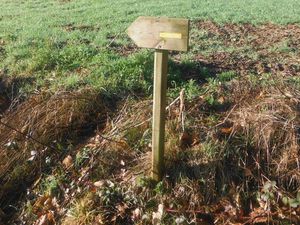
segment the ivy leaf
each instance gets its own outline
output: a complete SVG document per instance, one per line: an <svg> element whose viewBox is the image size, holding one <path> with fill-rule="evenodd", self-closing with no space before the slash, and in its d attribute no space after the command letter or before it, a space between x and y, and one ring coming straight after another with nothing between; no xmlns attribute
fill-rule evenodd
<svg viewBox="0 0 300 225"><path fill-rule="evenodd" d="M296 208L300 205L298 201L296 200L298 199L290 199L289 203L290 207L295 208Z"/></svg>
<svg viewBox="0 0 300 225"><path fill-rule="evenodd" d="M289 201L289 198L288 197L284 197L283 196L282 201L284 205L288 205Z"/></svg>

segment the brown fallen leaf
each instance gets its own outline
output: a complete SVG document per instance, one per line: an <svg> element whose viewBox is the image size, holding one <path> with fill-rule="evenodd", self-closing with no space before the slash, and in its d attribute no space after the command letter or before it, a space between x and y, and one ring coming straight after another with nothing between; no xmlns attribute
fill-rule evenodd
<svg viewBox="0 0 300 225"><path fill-rule="evenodd" d="M43 215L43 210L45 202L50 198L49 196L45 195L40 197L36 200L36 201L33 206L33 213L39 216L41 216L42 213Z"/></svg>
<svg viewBox="0 0 300 225"><path fill-rule="evenodd" d="M270 224L271 222L271 225L273 220L267 216L259 216L255 218L252 222L254 224Z"/></svg>
<svg viewBox="0 0 300 225"><path fill-rule="evenodd" d="M62 162L63 166L67 169L69 169L73 164L73 159L69 154Z"/></svg>
<svg viewBox="0 0 300 225"><path fill-rule="evenodd" d="M246 168L244 168L244 175L247 177L251 176L254 177L250 169Z"/></svg>
<svg viewBox="0 0 300 225"><path fill-rule="evenodd" d="M48 224L51 225L55 225L56 223L54 218L54 214L52 212L48 212L47 216Z"/></svg>
<svg viewBox="0 0 300 225"><path fill-rule="evenodd" d="M181 134L180 141L180 146L183 148L190 147L192 145L193 141L193 139L191 135L186 132L184 132Z"/></svg>
<svg viewBox="0 0 300 225"><path fill-rule="evenodd" d="M225 98L221 96L222 97L218 98L217 102L218 100L218 103L223 104L225 102Z"/></svg>
<svg viewBox="0 0 300 225"><path fill-rule="evenodd" d="M99 188L103 187L106 183L106 182L102 180L103 181L98 181L94 182L94 186L98 188Z"/></svg>
<svg viewBox="0 0 300 225"><path fill-rule="evenodd" d="M234 127L223 127L225 128L221 128L221 133L224 134L228 135L232 132L233 128Z"/></svg>

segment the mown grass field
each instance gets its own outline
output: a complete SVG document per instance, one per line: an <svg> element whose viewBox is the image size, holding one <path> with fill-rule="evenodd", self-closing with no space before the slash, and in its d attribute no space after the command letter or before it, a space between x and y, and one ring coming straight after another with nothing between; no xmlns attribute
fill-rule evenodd
<svg viewBox="0 0 300 225"><path fill-rule="evenodd" d="M136 1L78 0L34 1L0 0L0 224L63 224L67 225L90 224L300 224L300 193L299 152L300 120L299 116L300 100L300 2L296 0L267 0L263 1L221 0L163 0ZM169 106L166 121L166 177L157 184L150 179L152 89L153 81L153 50L138 49L126 35L126 29L139 15L154 16L183 17L191 19L190 51L186 53L171 52L169 60L168 83L168 104L173 103ZM184 99L177 96L184 89Z"/></svg>

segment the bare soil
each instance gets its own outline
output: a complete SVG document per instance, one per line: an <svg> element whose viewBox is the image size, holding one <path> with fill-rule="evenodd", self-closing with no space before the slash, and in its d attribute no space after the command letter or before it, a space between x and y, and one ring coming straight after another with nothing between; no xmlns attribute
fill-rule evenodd
<svg viewBox="0 0 300 225"><path fill-rule="evenodd" d="M232 52L220 51L213 51L208 57L201 54L195 55L195 60L209 67L214 67L217 71L232 70L236 71L241 74L246 74L253 73L257 74L268 73L279 73L285 75L300 75L300 38L300 26L292 24L284 26L272 24L270 23L256 26L251 24L231 24L219 25L210 21L200 21L193 25L201 31L206 31L207 39L212 41L216 40L220 41L224 47L230 47L234 49ZM194 41L196 45L199 41L195 36Z"/></svg>

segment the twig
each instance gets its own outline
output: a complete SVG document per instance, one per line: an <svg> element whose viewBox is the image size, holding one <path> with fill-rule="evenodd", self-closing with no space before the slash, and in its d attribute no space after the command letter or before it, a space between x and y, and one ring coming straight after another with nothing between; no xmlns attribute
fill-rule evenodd
<svg viewBox="0 0 300 225"><path fill-rule="evenodd" d="M168 109L177 102L180 98L180 96L178 96L175 100L170 103L166 108L166 110L170 110Z"/></svg>
<svg viewBox="0 0 300 225"><path fill-rule="evenodd" d="M185 100L184 97L184 90L183 88L180 92L180 114L179 112L180 120L183 133L185 131L184 122L185 117L184 116L185 111L184 113L185 106L184 101Z"/></svg>
<svg viewBox="0 0 300 225"><path fill-rule="evenodd" d="M166 212L173 213L201 213L205 214L206 213L202 210L182 210L170 209L166 209Z"/></svg>
<svg viewBox="0 0 300 225"><path fill-rule="evenodd" d="M99 133L96 135L98 135L102 138L108 141L114 142L117 143L121 144L124 142L114 140L110 138L104 136Z"/></svg>
<svg viewBox="0 0 300 225"><path fill-rule="evenodd" d="M214 126L213 128L215 128L225 123L226 121L232 113L236 107L238 105L236 104L235 104L227 115L223 120L222 122Z"/></svg>
<svg viewBox="0 0 300 225"><path fill-rule="evenodd" d="M124 30L120 32L117 34L116 35L109 44L105 46L105 48L109 48L114 41L115 43L115 41L120 35L126 31L126 29L124 29Z"/></svg>
<svg viewBox="0 0 300 225"><path fill-rule="evenodd" d="M32 135L26 134L9 125L0 120L0 124L1 124L6 127L20 134L26 138L30 139L35 142L45 147L47 147L55 151L57 151L57 149L38 140L31 136Z"/></svg>

